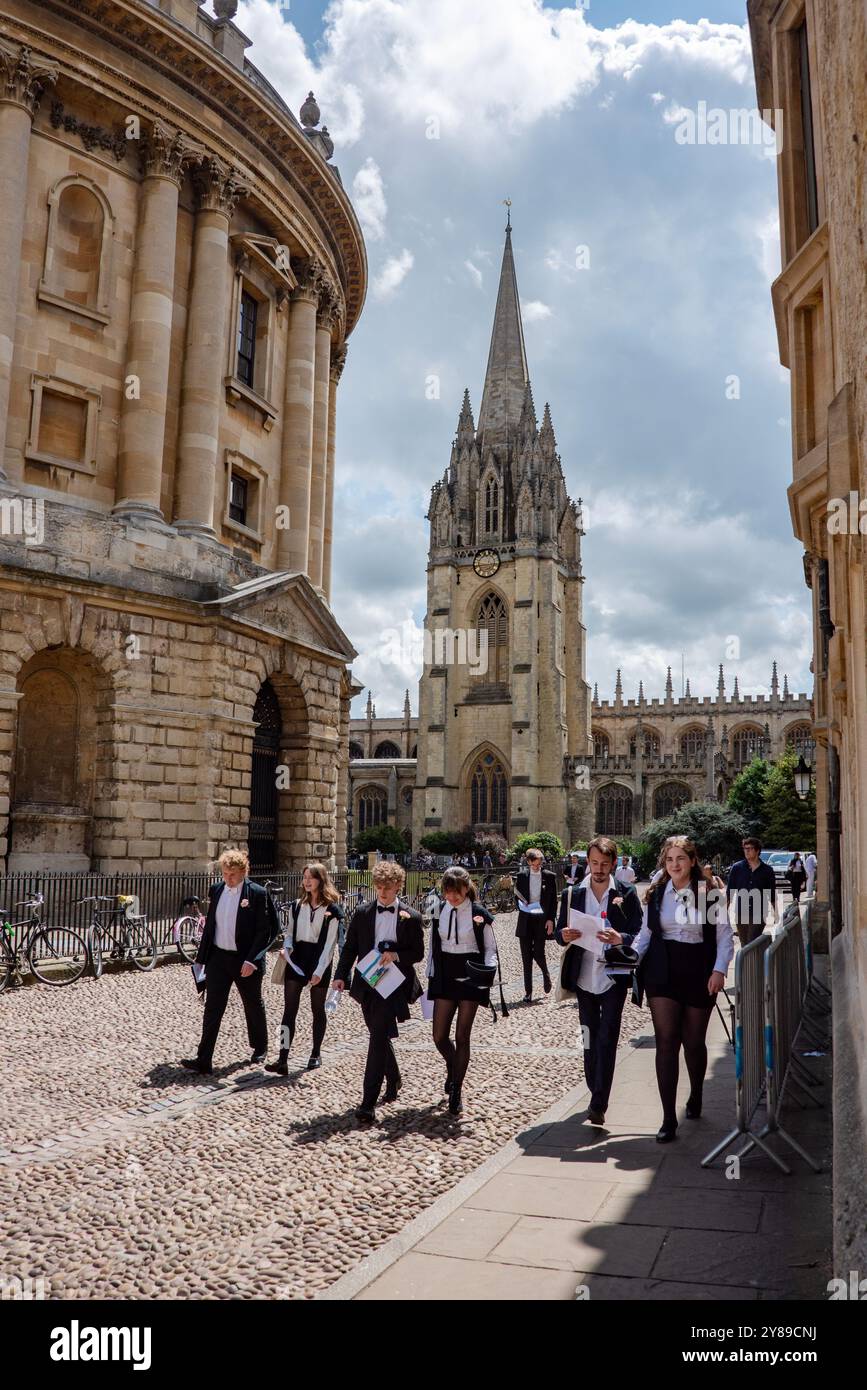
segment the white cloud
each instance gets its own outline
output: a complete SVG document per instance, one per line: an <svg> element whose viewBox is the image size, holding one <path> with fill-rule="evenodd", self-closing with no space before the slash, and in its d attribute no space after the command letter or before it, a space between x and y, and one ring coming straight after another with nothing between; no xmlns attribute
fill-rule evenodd
<svg viewBox="0 0 867 1390"><path fill-rule="evenodd" d="M354 205L365 236L372 240L379 240L384 236L387 213L387 204L381 172L373 157L368 157L354 177L352 187Z"/></svg>
<svg viewBox="0 0 867 1390"><path fill-rule="evenodd" d="M476 287L481 290L483 284L483 278L481 270L469 260L465 260L464 265L467 270L470 274Z"/></svg>
<svg viewBox="0 0 867 1390"><path fill-rule="evenodd" d="M522 305L522 315L525 323L534 323L551 317L552 311L548 305L538 300L530 300Z"/></svg>
<svg viewBox="0 0 867 1390"><path fill-rule="evenodd" d="M659 91L657 91L650 94L650 99L654 104L658 104L665 100L665 94Z"/></svg>
<svg viewBox="0 0 867 1390"><path fill-rule="evenodd" d="M411 251L405 248L398 255L388 258L378 276L373 281L372 292L375 298L386 298L393 294L404 280L414 265L414 257Z"/></svg>

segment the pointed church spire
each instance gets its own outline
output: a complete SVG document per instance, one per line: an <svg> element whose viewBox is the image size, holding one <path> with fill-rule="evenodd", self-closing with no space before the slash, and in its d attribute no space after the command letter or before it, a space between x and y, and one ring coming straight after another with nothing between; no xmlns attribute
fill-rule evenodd
<svg viewBox="0 0 867 1390"><path fill-rule="evenodd" d="M505 449L509 432L519 424L525 397L525 388L529 379L511 238L511 222L506 228L505 244L493 328L478 427L481 448Z"/></svg>
<svg viewBox="0 0 867 1390"><path fill-rule="evenodd" d="M687 678L685 685L685 691L684 698L688 700L691 699L690 684L689 678Z"/></svg>
<svg viewBox="0 0 867 1390"><path fill-rule="evenodd" d="M615 702L622 702L622 688L621 669L617 667L615 691Z"/></svg>
<svg viewBox="0 0 867 1390"><path fill-rule="evenodd" d="M673 687L671 667L668 666L667 671L667 675L665 687L665 699L670 702L673 698Z"/></svg>
<svg viewBox="0 0 867 1390"><path fill-rule="evenodd" d="M366 710L366 717L369 723L373 717L372 693L369 689Z"/></svg>
<svg viewBox="0 0 867 1390"><path fill-rule="evenodd" d="M790 694L788 686L788 682L787 673L784 673L783 694L783 699L790 699Z"/></svg>
<svg viewBox="0 0 867 1390"><path fill-rule="evenodd" d="M457 439L459 444L472 443L475 436L475 427L468 388L465 388L463 400L458 422Z"/></svg>
<svg viewBox="0 0 867 1390"><path fill-rule="evenodd" d="M407 688L405 692L404 711L404 720L407 725L409 723L411 716L411 710L409 692Z"/></svg>
<svg viewBox="0 0 867 1390"><path fill-rule="evenodd" d="M771 692L772 698L779 696L779 685L776 660L774 660L772 667Z"/></svg>
<svg viewBox="0 0 867 1390"><path fill-rule="evenodd" d="M598 688L598 683L594 683L593 694L593 703L597 705L599 701Z"/></svg>
<svg viewBox="0 0 867 1390"><path fill-rule="evenodd" d="M638 695L638 703L643 705L645 697L644 695L643 680L640 680L639 684Z"/></svg>
<svg viewBox="0 0 867 1390"><path fill-rule="evenodd" d="M724 698L725 686L723 668L723 664L720 662L718 679L717 696L718 700L722 700Z"/></svg>
<svg viewBox="0 0 867 1390"><path fill-rule="evenodd" d="M736 701L740 699L738 677L736 676L734 681L733 694L732 698Z"/></svg>

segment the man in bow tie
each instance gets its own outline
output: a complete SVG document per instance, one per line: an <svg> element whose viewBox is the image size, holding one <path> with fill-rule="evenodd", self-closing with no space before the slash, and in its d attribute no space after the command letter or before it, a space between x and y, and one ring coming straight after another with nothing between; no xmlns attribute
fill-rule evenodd
<svg viewBox="0 0 867 1390"><path fill-rule="evenodd" d="M382 963L398 965L406 981L386 998L368 984L358 970L354 970L350 994L360 1005L370 1037L364 1078L362 1102L355 1114L364 1123L376 1122L375 1109L383 1082L387 1084L383 1102L395 1101L401 1085L401 1077L391 1040L398 1036L397 1023L409 1019L409 1007L422 993L413 966L424 957L424 941L421 915L400 901L399 893L405 882L404 869L396 863L381 861L372 870L375 899L358 906L351 919L333 982L334 989L342 991L354 964L376 948L382 953Z"/></svg>

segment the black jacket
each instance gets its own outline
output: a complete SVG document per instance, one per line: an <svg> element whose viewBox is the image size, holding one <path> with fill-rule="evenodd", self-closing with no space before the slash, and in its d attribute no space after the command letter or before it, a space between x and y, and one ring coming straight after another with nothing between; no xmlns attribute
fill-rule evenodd
<svg viewBox="0 0 867 1390"><path fill-rule="evenodd" d="M542 874L540 894L540 904L543 910L543 915L526 914L519 909L516 936L520 937L529 934L536 926L544 931L546 921L555 922L557 910L557 886L555 874L550 870L543 869ZM529 869L522 869L516 876L515 889L518 896L528 902L530 892Z"/></svg>
<svg viewBox="0 0 867 1390"><path fill-rule="evenodd" d="M395 939L389 948L396 951L398 958L396 963L406 978L406 986L397 989L386 1001L394 1007L398 1020L403 1021L409 1017L408 1006L420 996L422 991L413 967L424 958L424 940L423 921L420 914L398 899L395 905ZM353 966L375 948L377 904L374 899L359 905L350 920L334 979L348 983L349 972L353 971L350 994L361 1004L372 989Z"/></svg>
<svg viewBox="0 0 867 1390"><path fill-rule="evenodd" d="M735 925L764 925L768 904L776 905L776 876L774 870L765 861L760 861L755 870L751 869L745 858L732 864L726 884L727 901L735 903ZM749 894L757 891L762 894L759 902L741 897L741 893Z"/></svg>
<svg viewBox="0 0 867 1390"><path fill-rule="evenodd" d="M277 931L276 913L264 887L245 878L241 889L236 921L236 948L243 959L263 969L267 948ZM207 914L196 958L197 963L206 964L215 940L217 904L225 887L223 882L210 886Z"/></svg>
<svg viewBox="0 0 867 1390"><path fill-rule="evenodd" d="M606 917L607 923L623 937L623 944L631 946L641 927L643 919L643 910L638 894L633 886L622 883L615 878L616 892L611 896L623 898L622 904L612 903L610 897ZM577 886L573 890L568 887L561 893L560 906L555 933L555 938L561 946L568 946L562 935L564 929L568 927L570 906L579 911L585 911L587 889ZM561 988L572 991L576 989L582 962L584 948L576 941L572 949L565 952L561 969ZM615 977L614 985L621 984L624 989L628 988L628 977Z"/></svg>

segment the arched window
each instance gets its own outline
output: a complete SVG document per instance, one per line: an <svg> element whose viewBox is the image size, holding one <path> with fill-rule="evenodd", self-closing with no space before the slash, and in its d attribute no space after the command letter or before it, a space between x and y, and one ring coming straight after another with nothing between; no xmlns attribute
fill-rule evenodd
<svg viewBox="0 0 867 1390"><path fill-rule="evenodd" d="M659 735L652 730L645 730L643 734L644 740L644 758L658 757L660 753L660 740ZM634 758L636 755L636 747L637 731L633 731L630 737L630 756Z"/></svg>
<svg viewBox="0 0 867 1390"><path fill-rule="evenodd" d="M104 193L94 182L82 175L66 176L53 186L48 198L49 216L43 273L38 290L40 300L79 311L103 321L108 321L110 303L111 248L114 219Z"/></svg>
<svg viewBox="0 0 867 1390"><path fill-rule="evenodd" d="M698 726L686 730L682 735L680 741L680 750L683 757L693 760L700 758L704 754L706 745L706 731Z"/></svg>
<svg viewBox="0 0 867 1390"><path fill-rule="evenodd" d="M734 734L732 740L732 753L734 766L738 769L744 769L755 757L764 755L764 738L762 730L757 727L748 727L737 730Z"/></svg>
<svg viewBox="0 0 867 1390"><path fill-rule="evenodd" d="M803 756L806 762L810 764L815 760L815 743L811 723L801 722L789 726L786 731L785 736L787 746L791 746L798 757Z"/></svg>
<svg viewBox="0 0 867 1390"><path fill-rule="evenodd" d="M15 784L15 800L19 803L34 803L47 806L74 806L77 798L77 767L79 728L79 697L73 680L65 673L52 669L41 669L28 676L23 684L18 716L17 754Z"/></svg>
<svg viewBox="0 0 867 1390"><path fill-rule="evenodd" d="M629 788L618 784L611 784L600 788L596 798L596 833L610 836L614 838L632 835L633 796Z"/></svg>
<svg viewBox="0 0 867 1390"><path fill-rule="evenodd" d="M385 791L380 788L370 786L362 789L358 795L357 808L356 827L359 832L386 823L387 819L387 799Z"/></svg>
<svg viewBox="0 0 867 1390"><path fill-rule="evenodd" d="M495 479L489 477L484 487L484 532L489 535L497 533L499 529L499 486Z"/></svg>
<svg viewBox="0 0 867 1390"><path fill-rule="evenodd" d="M488 750L480 756L472 769L470 780L470 802L471 824L473 828L482 827L495 828L505 835L508 821L508 786L505 770L500 760Z"/></svg>
<svg viewBox="0 0 867 1390"><path fill-rule="evenodd" d="M683 805L692 799L692 794L689 787L680 783L665 783L656 789L653 798L653 815L654 819L662 818L671 815Z"/></svg>
<svg viewBox="0 0 867 1390"><path fill-rule="evenodd" d="M350 760L358 759L364 757L364 752L362 746L356 742L352 741L349 745L349 754Z"/></svg>
<svg viewBox="0 0 867 1390"><path fill-rule="evenodd" d="M503 599L495 593L489 593L481 600L477 613L476 625L479 636L479 657L483 655L484 648L482 644L486 639L487 651L487 670L485 674L486 684L508 684L508 612ZM481 638L484 632L487 639Z"/></svg>
<svg viewBox="0 0 867 1390"><path fill-rule="evenodd" d="M400 752L397 746L393 742L386 740L377 745L374 754L374 758L387 759L394 759L400 757Z"/></svg>
<svg viewBox="0 0 867 1390"><path fill-rule="evenodd" d="M610 751L610 743L608 735L594 730L593 735L593 750L594 758L598 761L604 761L608 759Z"/></svg>

